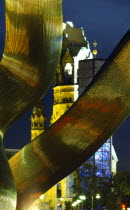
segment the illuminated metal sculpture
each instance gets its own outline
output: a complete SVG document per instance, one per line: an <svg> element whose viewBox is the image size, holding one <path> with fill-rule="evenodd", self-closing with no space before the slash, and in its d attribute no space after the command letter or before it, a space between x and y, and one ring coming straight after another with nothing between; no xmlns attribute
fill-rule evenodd
<svg viewBox="0 0 130 210"><path fill-rule="evenodd" d="M101 69L94 79L74 105L52 126L20 151L10 159L10 165L15 178L18 194L18 209L23 209L33 201L37 192L43 193L78 167L100 148L103 143L113 134L130 112L130 34L130 30L121 41Z"/></svg>
<svg viewBox="0 0 130 210"><path fill-rule="evenodd" d="M52 79L59 61L62 38L62 19L61 0L27 0L29 1L21 0L5 0L6 20L6 39L4 52L0 66L0 134L1 138L0 151L0 209L9 210L16 208L16 198L15 185L2 144L2 138L8 127L20 116L24 113L37 101L41 98L48 88Z"/></svg>
<svg viewBox="0 0 130 210"><path fill-rule="evenodd" d="M16 197L15 186L16 185L18 196L17 210L26 209L34 199L34 194L38 192L44 193L57 182L69 174L91 156L114 132L129 113L130 109L130 61L129 57L130 53L130 33L129 31L92 82L78 101L71 107L69 111L48 130L26 146L10 160L10 164L15 180L15 184L14 182L4 151L2 144L2 139L3 135L7 129L17 118L31 107L36 101L40 99L47 89L53 77L60 54L62 27L61 0L6 0L6 41L4 53L0 66L0 94L1 98L0 107L0 126L1 130L0 165L0 209L15 209L15 201Z"/></svg>

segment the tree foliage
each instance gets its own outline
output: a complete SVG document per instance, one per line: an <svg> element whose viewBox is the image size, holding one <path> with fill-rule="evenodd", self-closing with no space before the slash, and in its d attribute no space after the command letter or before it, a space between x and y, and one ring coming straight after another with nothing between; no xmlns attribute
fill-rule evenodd
<svg viewBox="0 0 130 210"><path fill-rule="evenodd" d="M102 197L103 199L102 195L100 199L96 199L96 194L100 194L100 196L103 192L103 190L106 185L108 181L108 177L104 174L106 173L104 172L102 177L97 176L96 173L98 169L97 166L94 165L88 162L87 162L80 167L74 172L74 183L73 188L75 193L77 197L81 194L83 194L86 196L86 200L84 203L87 209L90 209L92 205L92 201L95 210L96 206L101 206L102 202L103 204Z"/></svg>
<svg viewBox="0 0 130 210"><path fill-rule="evenodd" d="M72 210L72 202L70 201L66 201L65 204L65 208L63 209L68 210Z"/></svg>
<svg viewBox="0 0 130 210"><path fill-rule="evenodd" d="M73 187L75 195L75 198L82 194L86 195L86 201L84 201L84 207L87 209L91 209L92 203L92 198L93 200L93 205L95 210L98 209L98 206L108 210L120 210L122 205L120 204L125 203L127 207L130 207L130 172L119 172L114 175L113 174L109 177L106 176L105 173L100 177L96 175L96 173L98 169L95 165L93 165L88 162L86 162L74 172L74 182ZM97 200L95 196L97 195L95 194L100 194L101 198Z"/></svg>

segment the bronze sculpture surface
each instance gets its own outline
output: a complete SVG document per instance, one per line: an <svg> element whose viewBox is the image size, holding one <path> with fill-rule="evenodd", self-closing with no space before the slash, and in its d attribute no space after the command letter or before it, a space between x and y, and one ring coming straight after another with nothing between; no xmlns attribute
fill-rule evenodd
<svg viewBox="0 0 130 210"><path fill-rule="evenodd" d="M24 147L20 152L10 159L11 171L9 167L2 144L2 138L7 129L17 118L28 110L36 101L40 99L47 89L53 77L59 58L60 54L62 31L62 23L61 0L6 0L6 40L4 52L2 60L0 64L0 94L1 98L0 107L0 132L1 136L0 155L0 209L15 209L16 199L15 182L16 184L18 198L17 209L24 209L33 202L33 194L37 192L43 193L61 179L69 174L91 156L114 132L130 112L130 61L129 57L130 53L130 31L128 32L104 65L96 77L79 99L62 118L57 121L52 127L29 144ZM11 169L14 175L15 183L13 180Z"/></svg>
<svg viewBox="0 0 130 210"><path fill-rule="evenodd" d="M12 176L4 151L2 144L2 139L4 134L8 128L15 120L29 109L36 101L40 99L47 90L53 77L59 60L62 38L62 19L61 0L30 0L26 1L22 0L5 0L6 28L6 36L4 52L0 66L0 131L1 139L0 154L1 158L0 167L0 172L1 176L0 183L0 192L3 197L0 197L0 209L14 209L16 201L15 185Z"/></svg>
<svg viewBox="0 0 130 210"><path fill-rule="evenodd" d="M53 125L47 131L43 133L20 151L10 159L10 165L15 178L18 194L18 209L24 209L24 205L26 206L33 201L37 192L43 193L78 167L85 161L95 152L99 149L99 148L115 131L130 112L130 61L129 57L130 53L130 30L121 41L101 69L95 78L87 88L82 95L68 111Z"/></svg>

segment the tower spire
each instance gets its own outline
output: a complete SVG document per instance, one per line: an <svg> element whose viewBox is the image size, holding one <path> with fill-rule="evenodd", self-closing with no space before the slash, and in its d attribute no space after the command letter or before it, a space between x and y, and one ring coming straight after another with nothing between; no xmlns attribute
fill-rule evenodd
<svg viewBox="0 0 130 210"><path fill-rule="evenodd" d="M40 102L36 104L33 108L31 116L31 140L32 140L42 133L43 132L45 131L45 123L46 119L44 113L43 107L43 103L41 99Z"/></svg>
<svg viewBox="0 0 130 210"><path fill-rule="evenodd" d="M96 39L93 43L94 48L93 53L95 59L96 57L96 56L98 53L97 48L96 50L97 44Z"/></svg>

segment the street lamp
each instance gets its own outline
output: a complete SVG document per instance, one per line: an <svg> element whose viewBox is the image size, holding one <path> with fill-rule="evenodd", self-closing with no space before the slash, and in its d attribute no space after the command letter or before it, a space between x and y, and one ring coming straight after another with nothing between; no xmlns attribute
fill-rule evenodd
<svg viewBox="0 0 130 210"><path fill-rule="evenodd" d="M94 196L92 194L91 199L91 204L92 210L94 209ZM100 197L100 194L96 194L95 198L96 196L96 199L100 199L101 195Z"/></svg>
<svg viewBox="0 0 130 210"><path fill-rule="evenodd" d="M92 193L91 200L91 204L92 210L93 210L93 195Z"/></svg>
<svg viewBox="0 0 130 210"><path fill-rule="evenodd" d="M82 200L85 200L86 198L86 196L85 195L81 195L78 197Z"/></svg>
<svg viewBox="0 0 130 210"><path fill-rule="evenodd" d="M100 194L96 194L96 198L99 199L100 199L101 195L100 197Z"/></svg>
<svg viewBox="0 0 130 210"><path fill-rule="evenodd" d="M79 205L81 201L82 200L77 199L79 200L77 200L73 203L72 204L73 208L74 207L77 205L78 205L78 209L79 209Z"/></svg>
<svg viewBox="0 0 130 210"><path fill-rule="evenodd" d="M81 199L82 203L82 205L81 210L83 210L83 202L86 198L86 196L84 195L80 195L79 198Z"/></svg>
<svg viewBox="0 0 130 210"><path fill-rule="evenodd" d="M79 210L79 205L81 202L81 200L79 199L75 202L77 202L78 208Z"/></svg>
<svg viewBox="0 0 130 210"><path fill-rule="evenodd" d="M76 205L75 201L73 204L72 202L72 206L75 207Z"/></svg>

